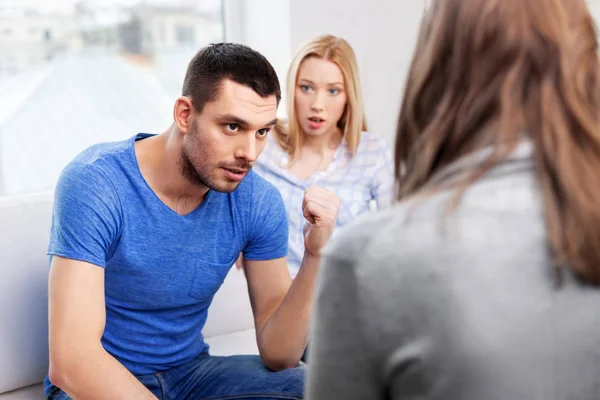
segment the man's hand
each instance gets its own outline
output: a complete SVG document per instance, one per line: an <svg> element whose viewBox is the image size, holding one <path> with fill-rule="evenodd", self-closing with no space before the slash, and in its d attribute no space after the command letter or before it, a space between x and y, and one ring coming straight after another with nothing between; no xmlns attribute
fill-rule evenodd
<svg viewBox="0 0 600 400"><path fill-rule="evenodd" d="M321 250L329 240L332 235L340 206L340 200L335 194L328 190L315 186L311 186L305 192L302 206L303 214L307 221L304 230L304 239L305 251L314 256L319 256Z"/></svg>

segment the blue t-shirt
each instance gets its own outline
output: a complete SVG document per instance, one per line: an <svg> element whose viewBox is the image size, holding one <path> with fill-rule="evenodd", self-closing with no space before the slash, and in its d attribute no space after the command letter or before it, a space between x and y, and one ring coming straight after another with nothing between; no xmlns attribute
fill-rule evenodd
<svg viewBox="0 0 600 400"><path fill-rule="evenodd" d="M185 216L181 216L166 206L149 187L139 171L133 143L151 135L139 134L126 141L96 145L79 154L62 172L56 188L49 254L89 262L105 269L106 324L102 340L103 347L135 375L153 373L187 362L208 349L201 332L206 321L208 307L241 250L247 260L266 260L284 257L287 253L288 227L284 205L278 191L269 183L251 171L234 192L221 193L210 190L201 205Z"/></svg>

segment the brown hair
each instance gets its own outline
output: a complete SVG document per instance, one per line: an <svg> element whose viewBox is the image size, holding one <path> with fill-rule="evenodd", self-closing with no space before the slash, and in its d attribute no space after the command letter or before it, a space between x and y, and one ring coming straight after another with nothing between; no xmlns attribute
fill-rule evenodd
<svg viewBox="0 0 600 400"><path fill-rule="evenodd" d="M294 101L299 69L303 61L310 57L315 57L333 62L339 67L344 78L344 84L347 95L347 102L345 110L338 124L348 145L349 150L353 155L358 146L362 132L367 130L360 82L356 58L353 49L346 40L332 35L322 35L304 44L292 61L288 71L287 80L287 108L288 120L287 124L278 123L275 130L275 136L279 144L290 156L294 157L297 150L301 147L302 141L301 129L297 121Z"/></svg>
<svg viewBox="0 0 600 400"><path fill-rule="evenodd" d="M247 46L234 43L217 43L208 45L197 52L188 65L182 88L182 96L188 96L191 100L194 107L198 112L202 112L204 105L215 100L219 94L220 87L224 79L228 79L251 88L256 93L263 98L274 94L278 105L281 97L279 82L275 70L264 56Z"/></svg>
<svg viewBox="0 0 600 400"><path fill-rule="evenodd" d="M566 263L588 282L600 285L600 91L598 47L594 23L584 0L436 0L425 16L408 77L398 124L395 151L395 172L399 200L418 194L438 192L443 187L432 187L431 178L445 166L468 153L489 145L493 150L487 161L454 186L458 198L468 186L509 155L525 132L533 144L537 174L543 198L547 234L558 265Z"/></svg>

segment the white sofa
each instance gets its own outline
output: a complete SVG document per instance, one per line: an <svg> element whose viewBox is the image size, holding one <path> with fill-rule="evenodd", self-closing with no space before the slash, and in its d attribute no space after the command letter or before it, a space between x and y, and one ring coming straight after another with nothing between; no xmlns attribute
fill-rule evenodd
<svg viewBox="0 0 600 400"><path fill-rule="evenodd" d="M48 365L47 320L47 293L48 259L46 255L51 217L53 193L0 197L0 389L0 400L23 400L44 399L41 382L46 374ZM217 294L209 311L209 316L204 332L213 354L220 355L245 354L258 354L253 326L253 321L247 291L246 282L242 272L232 268L222 287Z"/></svg>

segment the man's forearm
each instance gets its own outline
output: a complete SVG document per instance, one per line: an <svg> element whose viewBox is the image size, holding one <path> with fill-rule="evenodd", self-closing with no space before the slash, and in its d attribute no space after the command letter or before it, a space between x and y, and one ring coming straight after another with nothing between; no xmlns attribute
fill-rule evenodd
<svg viewBox="0 0 600 400"><path fill-rule="evenodd" d="M51 362L50 375L50 381L68 394L73 399L99 400L120 399L134 399L151 400L156 398L141 382L113 357L101 347L85 353L82 357L73 357L77 360L70 362L55 363L55 368Z"/></svg>
<svg viewBox="0 0 600 400"><path fill-rule="evenodd" d="M314 256L306 251L299 271L284 299L275 313L271 316L258 336L258 341L262 359L266 366L275 370L279 370L296 366L300 360L305 349L308 340L309 320L311 312L315 281L320 261L320 256Z"/></svg>

